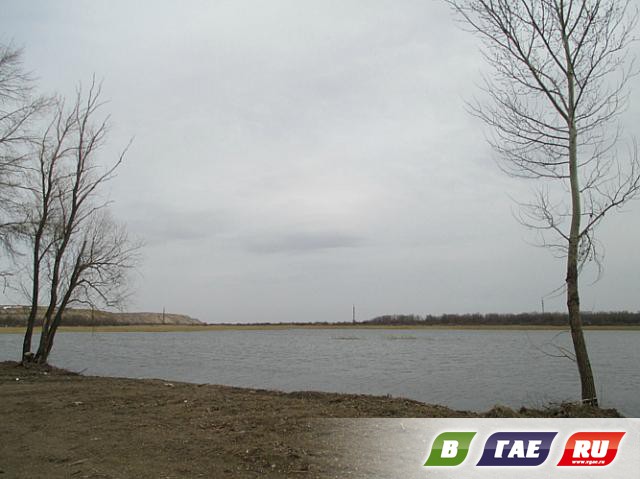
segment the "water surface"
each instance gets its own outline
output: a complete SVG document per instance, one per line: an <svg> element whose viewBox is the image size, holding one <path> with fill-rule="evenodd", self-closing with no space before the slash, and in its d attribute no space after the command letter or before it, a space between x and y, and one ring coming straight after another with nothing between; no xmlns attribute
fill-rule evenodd
<svg viewBox="0 0 640 479"><path fill-rule="evenodd" d="M50 362L60 367L95 375L153 378L200 383L210 383L288 391L308 390L400 396L459 409L485 410L496 404L539 406L554 402L579 399L580 388L576 363L559 356L559 346L571 349L569 334L555 331L384 330L325 330L291 329L292 330L211 331L156 333L58 333ZM640 376L638 372L640 331L589 331L587 339L601 404L605 407L617 407L624 415L640 417ZM19 354L22 336L5 334L0 336L0 360L16 359Z"/></svg>

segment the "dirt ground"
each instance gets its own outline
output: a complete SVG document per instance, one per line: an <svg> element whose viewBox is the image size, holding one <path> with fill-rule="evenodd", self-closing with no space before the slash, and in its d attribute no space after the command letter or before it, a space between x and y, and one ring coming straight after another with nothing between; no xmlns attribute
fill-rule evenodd
<svg viewBox="0 0 640 479"><path fill-rule="evenodd" d="M340 451L344 448L339 433L324 428L322 418L391 417L469 417L477 414L397 398L308 392L288 393L210 385L198 385L157 380L141 380L82 376L60 370L25 368L14 362L0 363L0 479L11 478L37 479L76 478L170 479L177 478L299 478L350 477L349 465L343 462ZM569 406L540 411L522 410L515 412L507 408L495 408L482 416L492 417L539 416L617 416L616 412Z"/></svg>

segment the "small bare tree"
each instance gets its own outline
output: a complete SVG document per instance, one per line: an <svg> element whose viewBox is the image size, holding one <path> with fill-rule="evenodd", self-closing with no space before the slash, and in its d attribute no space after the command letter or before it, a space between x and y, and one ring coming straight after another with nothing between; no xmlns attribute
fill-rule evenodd
<svg viewBox="0 0 640 479"><path fill-rule="evenodd" d="M489 101L469 103L470 111L491 127L492 135L489 140L497 154L503 170L515 177L539 180L540 187L534 201L522 204L522 222L540 233L541 243L567 259L565 284L570 327L581 384L583 402L597 406L597 395L581 322L578 279L582 266L589 260L598 260L598 245L593 233L606 214L636 197L640 189L640 168L635 141L625 151L620 146L619 116L627 104L629 79L634 75L633 61L629 59L629 49L638 14L629 0L446 0L465 24L483 40L483 55L493 71L493 76L485 78L483 88Z"/></svg>
<svg viewBox="0 0 640 479"><path fill-rule="evenodd" d="M100 196L101 189L112 178L123 160L126 149L111 166L105 167L98 162L99 149L103 146L108 128L108 118L97 122L96 117L102 105L100 101L101 88L93 80L86 95L79 89L72 107L67 108L62 100L58 99L52 119L36 144L33 165L28 171L28 187L32 194L32 201L25 209L25 236L29 242L31 253L31 275L29 293L31 304L23 346L23 361L47 362L59 324L67 307L77 301L112 306L124 299L126 272L136 264L140 244L129 241L125 231L106 215L107 201ZM31 353L32 333L39 310L38 306L45 297L47 302L38 349L35 356Z"/></svg>

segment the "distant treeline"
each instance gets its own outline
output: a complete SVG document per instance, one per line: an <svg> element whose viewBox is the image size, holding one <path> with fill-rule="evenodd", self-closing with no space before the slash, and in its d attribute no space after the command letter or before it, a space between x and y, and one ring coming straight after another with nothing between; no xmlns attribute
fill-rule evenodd
<svg viewBox="0 0 640 479"><path fill-rule="evenodd" d="M565 313L549 313L531 312L529 313L507 314L492 313L488 314L444 314L439 316L431 315L422 316L418 315L383 315L364 322L364 324L387 325L404 325L408 326L427 325L470 326L476 325L497 326L519 326L523 325L532 326L567 326L569 316ZM619 311L621 312L582 312L582 321L585 326L626 326L635 325L640 326L640 312Z"/></svg>

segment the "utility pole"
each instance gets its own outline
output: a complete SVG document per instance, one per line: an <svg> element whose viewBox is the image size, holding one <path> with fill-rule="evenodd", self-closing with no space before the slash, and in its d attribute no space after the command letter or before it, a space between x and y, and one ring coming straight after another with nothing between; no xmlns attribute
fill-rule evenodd
<svg viewBox="0 0 640 479"><path fill-rule="evenodd" d="M352 321L355 325L356 320L355 303L352 308Z"/></svg>

